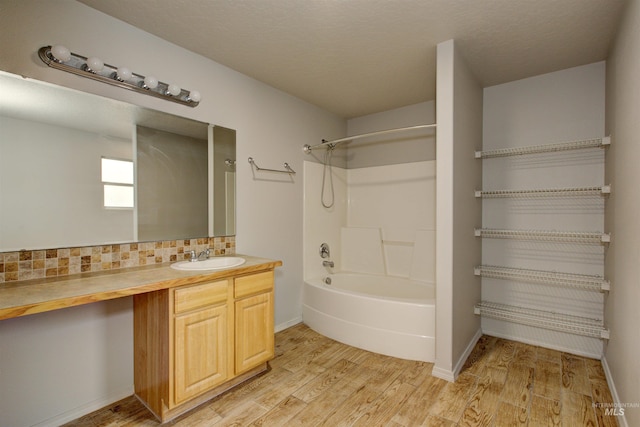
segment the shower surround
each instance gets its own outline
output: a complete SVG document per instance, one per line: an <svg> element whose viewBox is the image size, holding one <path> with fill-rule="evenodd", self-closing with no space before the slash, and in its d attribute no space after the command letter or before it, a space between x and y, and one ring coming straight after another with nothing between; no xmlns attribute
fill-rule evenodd
<svg viewBox="0 0 640 427"><path fill-rule="evenodd" d="M324 208L320 200L324 165L312 162L304 162L305 199L305 291L303 309L303 319L309 326L330 337L346 343L382 353L415 360L433 361L435 354L435 301L433 296L435 287L435 160L351 169L332 167L334 194L334 205L330 208ZM338 290L341 278L346 276L340 273L358 273L361 283L368 275L386 280L387 293L362 286L357 292ZM422 287L426 290L419 298L398 298L404 285ZM319 251L321 243L328 243L334 268L324 266ZM325 202L330 191L327 168L325 179ZM327 310L345 305L345 301L349 301L349 308L342 311ZM323 280L328 277L339 280L333 285L327 285ZM415 316L404 316L408 309L417 311ZM379 346L382 341L401 345ZM368 320L376 318L375 325Z"/></svg>
<svg viewBox="0 0 640 427"><path fill-rule="evenodd" d="M372 351L413 360L435 361L435 240L436 192L435 127L415 129L416 125L427 125L435 122L435 102L430 101L348 120L348 135L371 135L337 145L331 156L331 169L325 166L327 158L323 147L314 150L304 163L304 264L303 321L319 332L334 339ZM319 252L321 243L328 243L331 258L322 258ZM382 132L390 129L404 129L396 132Z"/></svg>
<svg viewBox="0 0 640 427"><path fill-rule="evenodd" d="M434 254L435 228L435 160L346 170L342 168L332 167L335 197L335 205L328 209L321 206L320 197L324 165L312 162L304 162L305 198L305 236L305 278L318 277L329 272L323 265L318 251L321 243L327 242L331 250L331 259L335 264L334 271L344 270L361 273L378 274L408 278L412 276L412 258L416 249L423 250L425 254L421 264L415 267L425 270L420 273L420 280L433 282L435 278ZM417 243L423 240L427 243Z"/></svg>

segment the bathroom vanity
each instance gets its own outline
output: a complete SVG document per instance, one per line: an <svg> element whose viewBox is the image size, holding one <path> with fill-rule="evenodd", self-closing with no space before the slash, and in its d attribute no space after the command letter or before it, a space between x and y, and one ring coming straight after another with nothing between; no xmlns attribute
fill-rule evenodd
<svg viewBox="0 0 640 427"><path fill-rule="evenodd" d="M168 421L236 385L267 370L267 363L274 355L274 269L283 262L237 254L247 261L242 265L222 270L180 271L172 269L167 263L108 272L83 274L61 278L5 283L0 288L0 320L94 302L133 295L134 309L134 380L135 394L161 422Z"/></svg>
<svg viewBox="0 0 640 427"><path fill-rule="evenodd" d="M195 284L141 294L134 296L134 378L136 395L162 422L167 421L184 412L267 369L266 362L274 357L273 268L255 273L244 274L232 273L227 277L205 280Z"/></svg>

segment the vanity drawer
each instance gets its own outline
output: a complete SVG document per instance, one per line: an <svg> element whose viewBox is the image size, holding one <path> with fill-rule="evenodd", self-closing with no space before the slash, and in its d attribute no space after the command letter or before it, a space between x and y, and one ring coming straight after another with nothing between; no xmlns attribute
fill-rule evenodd
<svg viewBox="0 0 640 427"><path fill-rule="evenodd" d="M202 307L226 302L228 293L228 280L219 280L221 281L212 282L179 288L174 291L174 313L181 313Z"/></svg>
<svg viewBox="0 0 640 427"><path fill-rule="evenodd" d="M255 274L236 278L235 280L234 297L239 298L254 294L271 291L273 289L274 281L274 275L273 271L264 272Z"/></svg>

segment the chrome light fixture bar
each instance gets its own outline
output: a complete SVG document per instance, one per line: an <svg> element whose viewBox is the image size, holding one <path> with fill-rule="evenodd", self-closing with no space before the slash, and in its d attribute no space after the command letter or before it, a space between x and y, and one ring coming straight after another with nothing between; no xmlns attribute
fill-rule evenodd
<svg viewBox="0 0 640 427"><path fill-rule="evenodd" d="M198 106L201 96L199 92L185 90L174 84L169 84L159 81L153 76L143 76L132 72L124 67L118 67L104 63L99 58L93 57L88 58L71 52L63 46L58 45L54 46L46 46L39 49L38 54L41 60L50 67L119 87L192 107Z"/></svg>

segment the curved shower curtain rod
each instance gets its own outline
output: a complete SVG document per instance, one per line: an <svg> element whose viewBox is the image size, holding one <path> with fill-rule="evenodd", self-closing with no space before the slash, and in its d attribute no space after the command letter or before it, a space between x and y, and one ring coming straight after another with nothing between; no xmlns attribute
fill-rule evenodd
<svg viewBox="0 0 640 427"><path fill-rule="evenodd" d="M312 150L319 148L324 148L333 149L336 145L340 143L371 136L373 136L397 132L402 131L426 128L433 128L437 127L437 124L431 124L427 125L419 125L385 130L362 134L351 136L330 141L323 140L322 143L315 145L311 146L307 144L303 147L305 153L310 154Z"/></svg>

